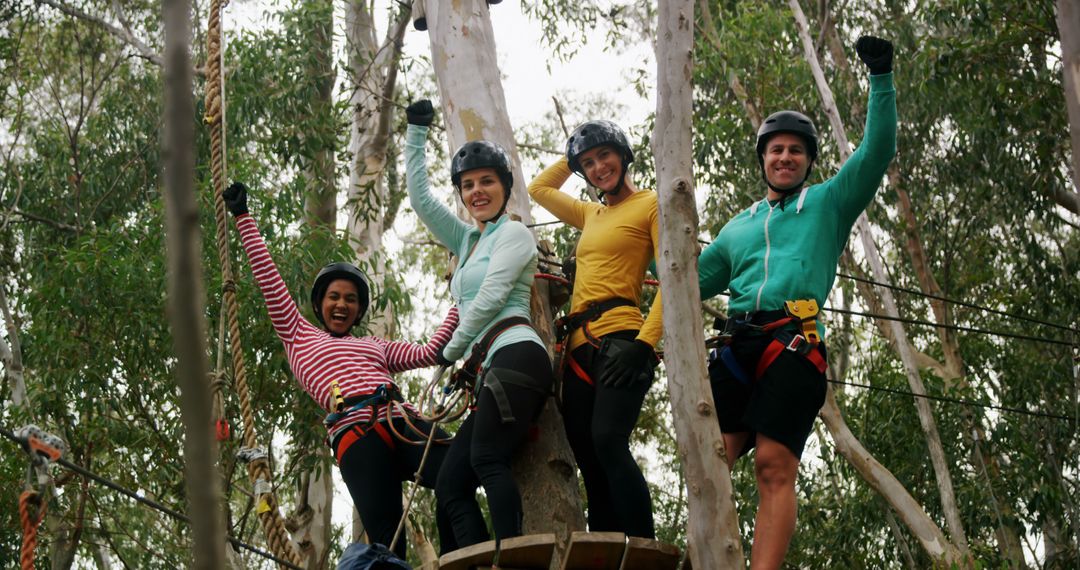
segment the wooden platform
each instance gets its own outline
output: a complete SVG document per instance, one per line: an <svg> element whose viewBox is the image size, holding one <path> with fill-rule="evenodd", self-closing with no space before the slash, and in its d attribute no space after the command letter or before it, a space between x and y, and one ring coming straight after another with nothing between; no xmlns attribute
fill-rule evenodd
<svg viewBox="0 0 1080 570"><path fill-rule="evenodd" d="M470 570L479 569L488 570L497 562L499 570L548 570L554 552L555 542L555 534L518 536L502 541L496 561L496 544L494 540L477 544L440 556L439 565L440 570Z"/></svg>
<svg viewBox="0 0 1080 570"><path fill-rule="evenodd" d="M559 566L563 570L677 570L680 562L680 552L675 546L637 537L626 538L624 534L611 532L574 532L571 536L569 547ZM500 570L547 570L552 567L552 558L555 554L555 534L518 536L503 541L497 559L495 541L488 541L455 551L439 558L439 570L489 570L493 568Z"/></svg>

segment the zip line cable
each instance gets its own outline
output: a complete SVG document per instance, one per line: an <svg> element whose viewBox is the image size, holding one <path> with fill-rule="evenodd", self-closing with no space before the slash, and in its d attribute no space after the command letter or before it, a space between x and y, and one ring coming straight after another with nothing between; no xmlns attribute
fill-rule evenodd
<svg viewBox="0 0 1080 570"><path fill-rule="evenodd" d="M865 312L829 307L822 307L821 311L888 320L909 324L967 332L1046 343L1064 346L1075 347L1076 343L1066 340L1015 333L950 324L942 324L930 321L900 317L893 317L889 315ZM560 262L542 258L541 263L562 267ZM536 277L552 280L557 277L542 273L537 273ZM647 279L643 282L647 285L656 285L657 281ZM722 296L728 296L728 293L721 293Z"/></svg>
<svg viewBox="0 0 1080 570"><path fill-rule="evenodd" d="M1043 325L1075 333L1080 333L1080 329L1021 315L949 298L899 286L877 282L873 280L837 272L837 276L906 293L950 303L956 305L1005 316L1016 319Z"/></svg>
<svg viewBox="0 0 1080 570"><path fill-rule="evenodd" d="M142 504L187 524L191 524L191 519L182 513L162 504L142 496L112 481L87 470L62 458L58 458L54 462L71 471L88 478L106 487L122 494ZM280 558L269 552L243 542L231 536L226 535L226 540L236 547L249 551L293 570L303 570L301 567ZM0 434L23 447L27 445L26 440L16 435L4 427L0 427Z"/></svg>
<svg viewBox="0 0 1080 570"><path fill-rule="evenodd" d="M827 379L829 383L854 387L893 394L914 397L943 402L984 408L1024 415L1075 422L1077 418L1070 415L1062 415L1045 412L1034 411L1018 408L1003 406L970 400L916 393L904 390L858 383Z"/></svg>
<svg viewBox="0 0 1080 570"><path fill-rule="evenodd" d="M1047 343L1072 347L1075 343L1065 340L1034 336L970 327L959 325L942 324L929 321L899 317L837 308L825 307L821 311L838 313L875 318L900 322L910 324L968 332Z"/></svg>
<svg viewBox="0 0 1080 570"><path fill-rule="evenodd" d="M921 297L942 301L955 305L995 314L1075 333L1080 333L1080 328L1064 325L1013 313L947 297L877 281L844 273L837 272L836 276L844 278L890 289ZM534 224L530 227L562 223L561 221ZM1073 343L1061 341L1049 341L1059 344L1073 345ZM560 263L549 260L542 261L561 267ZM709 246L709 241L698 239L698 243ZM1023 338L1035 341L1036 337L1021 337L1014 338ZM948 328L952 325L942 325L934 324L938 327ZM1001 336L1011 336L1006 333Z"/></svg>

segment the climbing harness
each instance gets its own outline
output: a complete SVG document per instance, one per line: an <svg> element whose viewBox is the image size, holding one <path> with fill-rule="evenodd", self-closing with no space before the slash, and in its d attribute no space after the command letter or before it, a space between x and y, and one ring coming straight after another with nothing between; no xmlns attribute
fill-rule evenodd
<svg viewBox="0 0 1080 570"><path fill-rule="evenodd" d="M638 307L637 303L628 299L617 297L598 302L592 303L585 309L556 319L554 326L556 341L555 351L556 359L554 366L556 380L561 383L562 376L567 366L579 377L590 385L594 384L593 380L581 365L573 358L568 349L571 337L578 328L582 329L588 343L596 348L600 347L601 342L589 329L589 323L598 320L603 314L612 309L623 306ZM561 397L561 390L556 390L557 394Z"/></svg>
<svg viewBox="0 0 1080 570"><path fill-rule="evenodd" d="M807 359L820 373L824 373L827 367L823 344L817 330L817 316L820 311L815 299L786 301L784 310L749 312L723 319L717 319L716 326L721 332L719 338L722 345L717 356L740 383L747 384L760 379L768 369L785 350L793 352ZM766 347L757 363L752 378L739 363L731 347L736 337L743 334L760 335L772 335L772 339ZM796 325L800 327L799 333L790 329Z"/></svg>
<svg viewBox="0 0 1080 570"><path fill-rule="evenodd" d="M492 345L499 336L511 328L518 326L524 326L531 327L531 321L524 317L509 317L493 324L479 342L475 343L468 358L458 370L451 376L450 383L458 389L466 389L472 393L474 399L478 400L480 391L485 386L491 390L497 404L502 422L509 423L514 421L508 398L502 385L497 376L483 370L483 366Z"/></svg>
<svg viewBox="0 0 1080 570"><path fill-rule="evenodd" d="M45 517L47 505L47 490L52 481L49 469L50 465L62 458L66 447L63 441L58 437L47 433L32 424L23 427L16 431L16 435L20 440L30 459L24 489L19 498L19 513L23 536L20 554L21 570L33 570L38 528Z"/></svg>

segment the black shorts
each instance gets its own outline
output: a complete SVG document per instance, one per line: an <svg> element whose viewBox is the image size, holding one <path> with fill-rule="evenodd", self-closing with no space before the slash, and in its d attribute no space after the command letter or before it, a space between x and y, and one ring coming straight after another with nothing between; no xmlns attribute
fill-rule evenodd
<svg viewBox="0 0 1080 570"><path fill-rule="evenodd" d="M826 391L826 378L805 356L784 349L758 381L753 379L761 355L772 340L771 335L736 337L736 341L730 345L737 360L750 379L748 385L739 381L718 356L709 363L710 382L721 431L725 433L749 432L750 437L741 453L746 452L755 445L755 435L761 433L788 447L796 457L800 458L818 412L824 403ZM824 343L818 347L824 352Z"/></svg>

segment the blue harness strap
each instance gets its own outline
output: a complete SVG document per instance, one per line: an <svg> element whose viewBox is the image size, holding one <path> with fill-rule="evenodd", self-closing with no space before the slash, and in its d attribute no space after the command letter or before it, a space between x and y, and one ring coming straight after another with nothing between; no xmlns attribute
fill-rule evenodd
<svg viewBox="0 0 1080 570"><path fill-rule="evenodd" d="M742 367L738 362L733 351L729 345L720 348L719 356L724 365L739 382L743 384L750 384L750 378Z"/></svg>
<svg viewBox="0 0 1080 570"><path fill-rule="evenodd" d="M385 384L380 386L368 396L361 396L362 399L353 403L348 403L351 398L346 400L347 407L331 413L326 416L323 422L325 426L329 428L338 422L341 418L345 417L354 412L369 406L377 406L389 402L392 398Z"/></svg>

